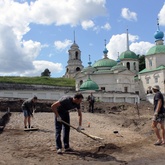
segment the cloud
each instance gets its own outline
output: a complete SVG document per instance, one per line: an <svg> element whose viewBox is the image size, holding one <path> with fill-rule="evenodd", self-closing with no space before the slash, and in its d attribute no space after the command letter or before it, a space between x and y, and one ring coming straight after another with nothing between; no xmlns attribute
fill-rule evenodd
<svg viewBox="0 0 165 165"><path fill-rule="evenodd" d="M29 5L26 3L19 3L12 0L8 0L6 1L0 1L0 15L1 15L0 19L0 23L5 26L11 27L14 32L19 40L20 39L21 39L23 35L27 33L30 29L29 26L30 20L29 16L30 10Z"/></svg>
<svg viewBox="0 0 165 165"><path fill-rule="evenodd" d="M103 26L101 26L102 29L109 30L111 29L111 27L109 23L107 23Z"/></svg>
<svg viewBox="0 0 165 165"><path fill-rule="evenodd" d="M11 72L20 71L24 72L27 69L34 69L34 67L31 61L33 55L31 54L27 54L26 43L24 47L17 38L12 29L12 28L2 25L0 27L0 35L1 33L0 42L0 67L0 73L5 72ZM31 51L32 53L32 48Z"/></svg>
<svg viewBox="0 0 165 165"><path fill-rule="evenodd" d="M81 1L73 0L70 1L66 0L56 0L39 0L41 1L36 1L30 4L31 12L30 11L31 18L34 23L45 24L49 25L53 23L57 25L58 26L62 25L66 25L68 24L72 26L75 26L81 23L82 21L99 16L103 16L106 14L106 10L105 5L106 1L104 0L85 0Z"/></svg>
<svg viewBox="0 0 165 165"><path fill-rule="evenodd" d="M73 0L59 0L42 0L32 1L21 0L17 1L13 0L6 0L4 1L0 1L0 50L0 75L40 75L40 71L41 72L50 65L50 71L52 67L53 72L62 70L62 65L58 63L52 63L48 61L38 61L36 60L43 48L50 46L48 45L42 44L38 41L29 40L25 40L24 36L31 30L30 25L33 24L51 25L54 24L57 26L66 25L74 26L79 25L85 20L89 20L94 18L98 16L103 16L107 15L105 6L106 0L85 0L81 1ZM67 46L71 45L71 40L65 40L64 42L58 41L53 42L57 50L64 50ZM94 23L92 20L88 22L88 25L84 23L85 28L89 28ZM41 65L42 68L38 67ZM49 52L49 56L51 56Z"/></svg>
<svg viewBox="0 0 165 165"><path fill-rule="evenodd" d="M130 21L137 21L137 14L135 12L131 12L128 8L122 8L121 15L124 19L126 19Z"/></svg>
<svg viewBox="0 0 165 165"><path fill-rule="evenodd" d="M112 59L117 60L118 56L118 52L119 54L119 55L123 52L127 50L127 46L126 33L121 34L114 35L110 38L109 42L106 47L107 47L108 51L108 57ZM129 34L129 41L130 41L129 45L129 49L137 54L143 55L146 54L146 53L149 49L150 48L154 45L148 42L140 41L142 42L138 42L136 41L140 38L136 35L133 35Z"/></svg>
<svg viewBox="0 0 165 165"><path fill-rule="evenodd" d="M0 69L0 75L4 76L5 75L11 75L16 76L20 75L29 76L40 76L41 72L46 68L50 67L50 71L52 68L53 72L58 72L62 70L62 65L58 63L54 63L46 61L35 61L36 58L39 54L41 50L42 46L40 42L36 42L31 40L27 41L24 41L20 42L16 35L13 31L12 28L7 26L1 25L0 28L0 35L1 33L0 42Z"/></svg>
<svg viewBox="0 0 165 165"><path fill-rule="evenodd" d="M95 24L94 23L92 20L87 20L89 21L82 21L81 25L84 30L86 30L90 28L94 27Z"/></svg>
<svg viewBox="0 0 165 165"><path fill-rule="evenodd" d="M41 76L41 74L45 69L49 69L49 70L51 73L52 76L52 72L54 74L61 72L63 69L62 64L60 63L55 63L47 61L41 60L39 61L33 61L33 65L35 66L34 70L27 70L23 73L20 74L20 76L30 76L28 77L33 76Z"/></svg>
<svg viewBox="0 0 165 165"><path fill-rule="evenodd" d="M72 41L70 40L65 39L65 41L64 42L60 41L55 41L54 44L56 49L59 50L64 50L65 49L72 44Z"/></svg>
<svg viewBox="0 0 165 165"><path fill-rule="evenodd" d="M130 50L136 53L136 54L145 55L148 51L150 48L154 46L154 44L148 42L140 41L142 42L137 43L139 42L132 43L130 46Z"/></svg>
<svg viewBox="0 0 165 165"><path fill-rule="evenodd" d="M160 11L158 15L160 25L165 26L165 16L164 18L165 14L165 4L164 4Z"/></svg>

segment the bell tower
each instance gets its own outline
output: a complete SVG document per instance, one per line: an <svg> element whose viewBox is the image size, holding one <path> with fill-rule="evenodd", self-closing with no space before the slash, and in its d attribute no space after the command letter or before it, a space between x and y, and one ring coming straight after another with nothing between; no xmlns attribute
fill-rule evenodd
<svg viewBox="0 0 165 165"><path fill-rule="evenodd" d="M76 44L75 39L75 31L74 33L74 41L69 50L68 49L69 56L68 65L66 67L66 72L64 76L64 77L69 78L74 78L77 73L81 72L84 67L82 64L81 57L81 52L78 45Z"/></svg>

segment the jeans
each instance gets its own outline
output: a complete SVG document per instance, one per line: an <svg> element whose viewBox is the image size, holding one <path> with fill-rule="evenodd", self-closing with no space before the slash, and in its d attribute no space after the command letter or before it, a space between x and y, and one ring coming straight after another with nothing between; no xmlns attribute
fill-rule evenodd
<svg viewBox="0 0 165 165"><path fill-rule="evenodd" d="M55 117L55 121L56 137L56 149L60 149L62 148L61 133L62 129L63 131L63 139L64 147L65 149L70 147L69 144L69 143L70 127L60 122L59 123ZM70 118L69 113L64 114L66 115L60 116L61 117L63 121L68 122L66 123L70 124Z"/></svg>

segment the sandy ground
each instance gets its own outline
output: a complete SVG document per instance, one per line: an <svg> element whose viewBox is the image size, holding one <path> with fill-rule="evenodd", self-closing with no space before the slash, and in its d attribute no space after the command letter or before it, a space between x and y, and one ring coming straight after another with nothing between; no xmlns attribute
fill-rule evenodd
<svg viewBox="0 0 165 165"><path fill-rule="evenodd" d="M54 117L54 113L35 113L34 117L32 120L33 126L34 126L40 129L37 131L25 132L23 129L23 114L20 112L13 112L9 122L2 133L0 135L0 165L56 165L119 165L164 165L165 161L164 157L165 149L165 145L157 146L153 145L156 140L156 138L151 128L151 122L152 114L151 105L144 105L144 104L139 107L140 117L136 110L136 106L131 106L121 110L110 110L105 113L92 113L84 111L83 114L83 128L85 133L103 138L102 140L94 140L71 128L70 139L70 145L74 150L74 152L68 153L64 152L61 156L56 153L55 144ZM71 120L71 125L78 127L78 119L77 112L70 112ZM113 133L118 130L117 134ZM90 128L88 126L90 122Z"/></svg>

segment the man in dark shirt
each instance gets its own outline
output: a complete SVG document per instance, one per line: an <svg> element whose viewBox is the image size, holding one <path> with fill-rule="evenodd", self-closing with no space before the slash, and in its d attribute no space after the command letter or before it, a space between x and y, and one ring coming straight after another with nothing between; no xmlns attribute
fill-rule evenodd
<svg viewBox="0 0 165 165"><path fill-rule="evenodd" d="M165 117L164 114L165 116L164 102L164 98L161 92L160 91L160 87L157 85L155 85L152 89L155 94L154 99L154 115L152 121L152 128L153 128L158 139L156 143L154 144L156 145L165 144L165 136L164 121ZM160 124L160 127L162 136L161 137L159 131L158 127L158 124Z"/></svg>
<svg viewBox="0 0 165 165"><path fill-rule="evenodd" d="M94 113L94 108L95 98L92 92L91 93L88 97L87 100L89 103L89 111L92 111L90 112Z"/></svg>
<svg viewBox="0 0 165 165"><path fill-rule="evenodd" d="M26 129L27 128L27 124L28 124L28 128L31 128L31 117L33 116L33 112L36 108L37 97L35 96L32 98L30 98L24 101L22 105L22 110L24 114L24 128Z"/></svg>
<svg viewBox="0 0 165 165"><path fill-rule="evenodd" d="M70 124L70 119L69 110L73 109L77 109L79 118L79 125L77 129L77 131L81 131L82 119L82 113L80 107L80 103L82 102L83 96L81 93L78 93L73 96L75 97L65 96L64 96L54 103L53 103L51 107L53 112L55 113L55 120L56 138L56 146L57 152L58 154L62 154L62 147L61 136L62 126L63 128L63 140L65 151L70 151L71 149L69 144L69 140L70 128L68 125L64 124L61 122L62 120Z"/></svg>

